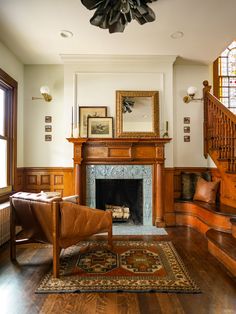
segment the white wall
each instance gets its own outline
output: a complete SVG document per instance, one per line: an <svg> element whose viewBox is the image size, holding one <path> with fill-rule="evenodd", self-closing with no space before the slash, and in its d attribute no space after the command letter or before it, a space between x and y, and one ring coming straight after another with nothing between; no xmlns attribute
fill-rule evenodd
<svg viewBox="0 0 236 314"><path fill-rule="evenodd" d="M24 99L25 105L25 118L24 135L25 139L24 144L24 166L27 167L65 167L71 164L72 156L70 151L67 160L66 136L69 136L66 132L67 125L65 120L64 101L64 92L63 65L25 65L25 95ZM36 97L40 97L41 95L39 90L42 85L46 85L50 88L50 92L53 98L51 102L46 102L43 100L32 100L32 96ZM52 133L45 133L45 116L52 116ZM45 134L52 134L52 142L46 142L45 140ZM68 164L68 159L70 160Z"/></svg>
<svg viewBox="0 0 236 314"><path fill-rule="evenodd" d="M71 109L73 104L77 103L81 106L108 106L108 115L115 117L115 90L152 90L160 90L160 122L161 134L163 134L165 121L169 121L169 135L173 138L170 144L166 144L166 167L205 167L213 164L203 157L203 140L202 136L203 124L203 102L192 102L186 105L183 101L188 86L193 85L198 88L197 98L202 96L202 81L209 78L209 67L202 65L173 64L175 57L154 57L143 59L124 57L120 59L111 59L87 58L62 65L35 65L25 66L25 130L24 167L47 167L69 167L73 165L73 145L67 142L66 137L70 137L71 127ZM52 115L53 142L44 142L44 119L45 115ZM32 96L40 96L39 89L41 85L49 85L53 99L50 104L42 100L31 100ZM191 143L183 142L183 116L189 116L191 120ZM77 91L77 100L75 97L75 86ZM77 76L77 83L74 81Z"/></svg>
<svg viewBox="0 0 236 314"><path fill-rule="evenodd" d="M17 167L22 167L24 163L23 158L23 146L24 138L23 133L24 115L23 100L24 78L24 67L22 63L17 59L15 55L0 42L0 67L9 75L18 82L17 106Z"/></svg>
<svg viewBox="0 0 236 314"><path fill-rule="evenodd" d="M174 167L207 167L208 165L207 159L204 158L203 153L203 101L194 101L187 104L183 102L183 98L187 93L186 91L189 86L195 86L198 90L195 97L198 98L202 98L202 82L205 80L209 80L209 67L202 65L192 65L176 64L174 67L174 117L175 115L174 124ZM190 134L184 133L183 130L184 125L183 121L184 117L190 117ZM190 135L191 138L191 142L184 142L183 137L185 135Z"/></svg>
<svg viewBox="0 0 236 314"><path fill-rule="evenodd" d="M0 67L18 82L17 143L17 167L36 167L65 167L73 165L72 154L73 154L72 145L66 141L66 137L70 137L71 123L71 107L75 102L82 106L95 105L107 106L109 115L115 117L115 89L160 90L160 123L161 135L164 131L164 122L169 120L169 135L174 138L171 143L166 145L166 167L197 166L216 166L210 159L206 160L202 155L203 147L203 106L202 102L192 102L186 105L182 99L186 92L186 88L191 85L196 86L198 90L197 97L201 97L202 81L211 78L211 67L202 65L180 64L173 65L175 56L158 56L140 57L136 56L112 57L93 57L85 56L75 60L71 58L68 62L64 57L65 65L23 65L10 50L8 50L0 41ZM47 84L50 88L53 99L49 104L42 100L32 100L32 96L40 96L39 87ZM183 116L189 116L191 120L191 143L183 142ZM44 119L46 115L52 115L52 142L45 142ZM78 79L77 86L78 99L74 100L75 73ZM112 81L108 84L103 82L113 77ZM128 79L122 80L122 76Z"/></svg>

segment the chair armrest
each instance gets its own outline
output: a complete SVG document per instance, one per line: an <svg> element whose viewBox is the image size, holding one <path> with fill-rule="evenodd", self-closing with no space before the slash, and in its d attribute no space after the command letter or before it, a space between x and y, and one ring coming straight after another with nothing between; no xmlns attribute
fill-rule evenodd
<svg viewBox="0 0 236 314"><path fill-rule="evenodd" d="M71 196L63 197L62 200L64 201L73 203L78 204L79 202L79 196L77 195L73 195Z"/></svg>

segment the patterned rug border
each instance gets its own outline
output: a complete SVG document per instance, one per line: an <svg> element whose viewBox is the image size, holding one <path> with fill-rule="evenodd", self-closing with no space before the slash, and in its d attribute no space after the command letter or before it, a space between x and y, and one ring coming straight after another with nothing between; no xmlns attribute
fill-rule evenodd
<svg viewBox="0 0 236 314"><path fill-rule="evenodd" d="M141 288L137 285L137 279L131 276L128 279L124 276L114 276L111 278L107 276L103 275L103 280L106 285L106 287L109 286L108 282L112 284L112 283L122 279L129 281L134 280L133 287L127 288L119 288L113 287L109 289L107 288L100 289L89 285L87 289L83 286L78 288L79 283L85 281L86 283L86 278L78 278L73 280L69 278L74 277L74 275L63 277L63 273L58 279L52 277L52 273L51 271L44 276L35 292L37 294L54 294L77 293L144 293L170 293L193 294L198 294L202 291L191 277L182 260L171 241L150 241L134 240L124 241L114 240L114 246L127 246L127 244L132 247L168 246L170 248L169 253L169 258L174 257L178 270L180 270L185 277L189 285L187 286L172 287L163 285L162 287L158 286L158 281L162 282L166 281L161 279L157 280L153 279L151 275L138 276L139 279L144 281L153 281L155 287ZM103 247L107 245L107 241L90 240L81 242L79 245L73 246L65 250L64 251L61 258L61 265L60 270L63 271L63 267L67 267L75 249L86 247L88 244L96 247ZM96 280L96 275L91 279L87 279L87 281L92 281ZM167 255L164 249L160 256L163 254ZM98 275L97 279L101 281L101 279ZM66 284L62 280L66 278ZM77 284L77 288L73 287ZM53 284L55 288L52 288Z"/></svg>

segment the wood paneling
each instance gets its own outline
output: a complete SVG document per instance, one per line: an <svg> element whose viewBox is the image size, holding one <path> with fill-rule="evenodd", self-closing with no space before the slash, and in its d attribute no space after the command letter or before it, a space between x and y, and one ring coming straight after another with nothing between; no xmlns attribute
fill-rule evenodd
<svg viewBox="0 0 236 314"><path fill-rule="evenodd" d="M25 168L17 168L17 175L19 178L19 183L17 186L17 191L33 192L37 193L41 191L52 191L61 192L62 196L66 196L73 195L74 191L73 168L66 168L50 167L46 168L30 167Z"/></svg>
<svg viewBox="0 0 236 314"><path fill-rule="evenodd" d="M175 226L176 222L175 220L174 203L174 168L165 168L164 171L164 206L165 210L164 219L167 226Z"/></svg>
<svg viewBox="0 0 236 314"><path fill-rule="evenodd" d="M236 219L231 218L233 219L229 220L231 221L232 227L232 235L235 239L236 237Z"/></svg>
<svg viewBox="0 0 236 314"><path fill-rule="evenodd" d="M24 187L24 168L17 168L16 173L16 178L14 188L15 191L22 191Z"/></svg>
<svg viewBox="0 0 236 314"><path fill-rule="evenodd" d="M41 181L40 179L41 183L39 184L44 185L50 185L50 175L41 175L40 177Z"/></svg>
<svg viewBox="0 0 236 314"><path fill-rule="evenodd" d="M33 167L29 168L17 168L17 178L16 191L22 190L32 192L40 192L41 190L48 191L56 191L61 192L63 196L74 195L75 187L72 168L38 168ZM181 172L199 172L210 171L212 175L212 179L215 180L221 179L220 173L217 168L212 168L210 169L202 167L180 167L176 168L163 168L163 192L164 214L165 225L172 226L176 224L175 217L176 215L174 207L174 199L181 197ZM178 223L184 224L187 218L182 215L178 219ZM224 182L221 181L221 194L224 189ZM80 168L80 164L76 166ZM190 219L196 221L196 219ZM82 171L80 171L82 175Z"/></svg>

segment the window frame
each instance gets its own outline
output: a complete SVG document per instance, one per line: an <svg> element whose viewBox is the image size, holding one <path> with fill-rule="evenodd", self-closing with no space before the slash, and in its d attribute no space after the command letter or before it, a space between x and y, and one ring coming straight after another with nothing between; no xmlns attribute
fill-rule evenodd
<svg viewBox="0 0 236 314"><path fill-rule="evenodd" d="M222 56L223 52L222 53L213 63L213 92L214 96L220 99L220 78L223 77L234 78L235 80L236 76L228 75L220 75L219 70L220 62L221 58L226 58L226 56ZM228 48L228 53L233 49L235 49L235 47L230 47L236 40L235 40L230 44L229 44L227 48L223 51L225 52ZM229 102L227 107L226 105L224 106L230 110L233 109L235 109L236 107L230 106L230 96L227 96L229 97L225 97L229 99ZM229 86L228 88L230 88Z"/></svg>
<svg viewBox="0 0 236 314"><path fill-rule="evenodd" d="M0 84L1 88L5 90L6 95L5 104L6 104L5 109L5 126L4 124L5 130L5 134L0 138L7 140L7 187L0 188L0 203L7 201L14 190L16 185L16 172L17 150L17 95L18 83L10 76L4 71L0 67Z"/></svg>

